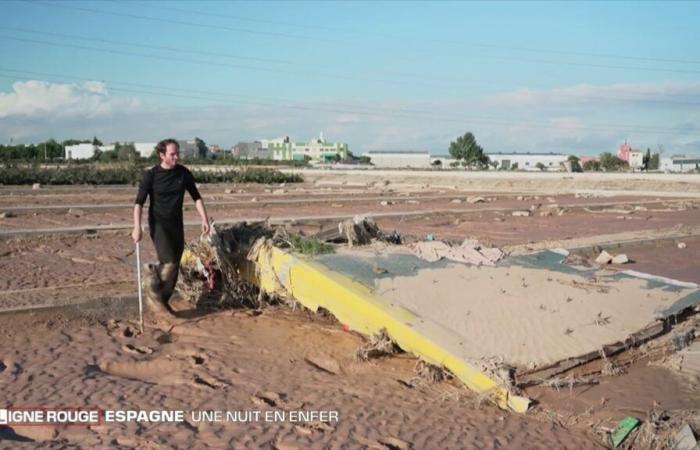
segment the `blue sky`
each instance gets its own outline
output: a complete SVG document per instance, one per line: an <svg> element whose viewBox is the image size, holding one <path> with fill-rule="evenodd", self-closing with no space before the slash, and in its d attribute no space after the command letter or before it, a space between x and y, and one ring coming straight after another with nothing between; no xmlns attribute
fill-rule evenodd
<svg viewBox="0 0 700 450"><path fill-rule="evenodd" d="M662 148L665 153L700 154L700 2L439 3L399 2L243 2L69 1L41 0L0 2L0 142L30 142L48 138L88 137L96 134L104 141L155 141L165 136L198 137L227 147L238 141L288 136L303 141L322 132L327 139L346 141L357 154L370 149L425 149L440 154L456 136L472 130L486 151L548 151L583 154L612 151L626 138L636 147Z"/></svg>

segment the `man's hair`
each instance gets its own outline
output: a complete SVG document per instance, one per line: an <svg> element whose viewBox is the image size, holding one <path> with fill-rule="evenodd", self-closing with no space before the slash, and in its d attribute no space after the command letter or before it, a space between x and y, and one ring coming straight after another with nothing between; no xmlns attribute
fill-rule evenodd
<svg viewBox="0 0 700 450"><path fill-rule="evenodd" d="M174 144L179 151L180 146L178 142L174 139L170 138L167 139L161 140L156 146L155 148L157 153L164 154L165 154L167 146L167 145L172 144Z"/></svg>

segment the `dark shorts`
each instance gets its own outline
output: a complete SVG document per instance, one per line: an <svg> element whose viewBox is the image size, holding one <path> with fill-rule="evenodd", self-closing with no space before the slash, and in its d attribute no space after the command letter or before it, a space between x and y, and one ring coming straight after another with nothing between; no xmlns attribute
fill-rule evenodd
<svg viewBox="0 0 700 450"><path fill-rule="evenodd" d="M182 224L176 225L169 224L165 225L157 222L150 227L150 234L154 244L158 258L160 263L179 263L184 249L184 228Z"/></svg>

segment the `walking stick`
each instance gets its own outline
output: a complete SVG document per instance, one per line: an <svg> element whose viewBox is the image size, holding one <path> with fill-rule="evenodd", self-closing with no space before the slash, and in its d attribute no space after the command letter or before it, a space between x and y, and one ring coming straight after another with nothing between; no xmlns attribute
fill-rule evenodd
<svg viewBox="0 0 700 450"><path fill-rule="evenodd" d="M141 267L140 250L140 242L136 242L136 258L137 270L138 288L139 310L139 324L140 332L143 333L143 306L142 283Z"/></svg>

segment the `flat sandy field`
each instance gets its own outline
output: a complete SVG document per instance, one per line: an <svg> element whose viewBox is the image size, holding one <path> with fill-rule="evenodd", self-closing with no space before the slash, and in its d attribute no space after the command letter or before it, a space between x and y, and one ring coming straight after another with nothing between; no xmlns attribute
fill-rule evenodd
<svg viewBox="0 0 700 450"><path fill-rule="evenodd" d="M67 405L126 410L214 410L240 412L286 412L284 420L197 421L192 418L180 423L110 423L88 427L0 427L0 448L379 448L605 448L605 434L628 414L645 420L662 412L695 421L700 405L699 376L667 363L675 354L656 351L676 333L697 327L698 317L691 311L678 318L678 327L616 361L606 361L605 370L566 373L559 382L521 387L536 404L524 415L503 411L451 379L431 383L416 373L417 358L405 353L360 362L353 356L364 340L327 317L276 305L259 310L199 311L179 301L177 317L166 323L147 316L144 334L138 333L135 252L130 238L131 212L136 189L130 186L85 186L53 187L1 186L0 199L0 386L7 406ZM200 185L208 211L217 224L256 219L286 224L290 231L309 234L336 227L339 221L358 215L374 218L382 231L396 231L408 240L436 239L457 242L470 238L515 255L548 248L567 248L578 262L591 262L602 248L613 254L626 253L631 263L607 266L610 271L634 270L688 283L700 283L700 176L651 174L556 174L377 171L303 171L305 182L282 185ZM479 268L480 278L466 287L489 295L469 319L476 337L481 329L497 328L498 306L487 299L526 288L535 291L530 300L519 305L532 330L540 327L546 343L568 355L568 334L584 336L589 323L616 338L645 324L629 311L648 313L672 298L670 292L639 299L636 285L623 288L613 298L623 298L619 305L606 304L612 297L600 296L570 313L560 304L564 284L517 270L513 283ZM435 319L448 321L451 286L429 272L430 290L425 279L387 279L381 289L407 289L417 298L411 301L416 307L435 308ZM519 354L513 336L504 331L500 340L472 341L474 349L511 352L524 367L532 360L550 364L533 342ZM190 241L198 238L197 215L190 199L185 199L186 235ZM144 263L156 258L148 237L141 244ZM300 421L294 412L323 411L327 415ZM595 325L599 311L619 319ZM581 352L600 345L580 339ZM646 444L640 431L634 448L650 448ZM433 302L422 306L418 300L428 294ZM477 268L462 267L466 278Z"/></svg>

